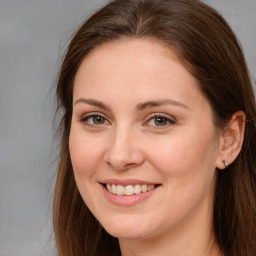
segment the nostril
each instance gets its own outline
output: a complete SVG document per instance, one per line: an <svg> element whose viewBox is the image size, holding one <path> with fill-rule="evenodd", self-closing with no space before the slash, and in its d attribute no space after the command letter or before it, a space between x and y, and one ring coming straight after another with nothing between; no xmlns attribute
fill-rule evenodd
<svg viewBox="0 0 256 256"><path fill-rule="evenodd" d="M137 164L135 163L129 163L123 166L125 167L123 168L127 169L132 168L137 166Z"/></svg>
<svg viewBox="0 0 256 256"><path fill-rule="evenodd" d="M115 170L120 171L124 171L132 168L136 168L135 167L140 165L139 163L135 163L126 161L124 161L120 159L112 159L110 160L105 160L105 163L109 166L113 167Z"/></svg>

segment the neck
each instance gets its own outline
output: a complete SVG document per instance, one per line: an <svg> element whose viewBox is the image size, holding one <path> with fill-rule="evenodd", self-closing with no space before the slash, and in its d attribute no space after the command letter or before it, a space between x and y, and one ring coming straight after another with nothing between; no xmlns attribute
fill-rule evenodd
<svg viewBox="0 0 256 256"><path fill-rule="evenodd" d="M222 256L217 246L213 243L215 242L210 243L206 246L201 244L196 241L198 243L192 244L187 244L185 238L183 243L182 240L173 242L168 241L168 245L165 240L158 241L154 240L140 241L133 242L131 241L123 243L120 243L121 251L123 256L156 256L154 255L169 256L171 255L176 256Z"/></svg>

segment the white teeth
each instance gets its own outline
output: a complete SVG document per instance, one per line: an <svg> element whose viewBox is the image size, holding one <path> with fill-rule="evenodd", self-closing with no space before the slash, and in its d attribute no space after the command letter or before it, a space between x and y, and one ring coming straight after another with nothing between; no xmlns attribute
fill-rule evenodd
<svg viewBox="0 0 256 256"><path fill-rule="evenodd" d="M135 186L131 185L123 186L122 185L106 184L107 189L110 193L115 194L120 196L124 195L129 196L131 195L143 193L151 190L155 188L155 185L142 185L136 184Z"/></svg>
<svg viewBox="0 0 256 256"><path fill-rule="evenodd" d="M133 195L134 193L134 189L132 185L129 185L125 187L124 194L127 195Z"/></svg>
<svg viewBox="0 0 256 256"><path fill-rule="evenodd" d="M124 195L125 189L125 187L120 185L117 185L116 188L117 195Z"/></svg>
<svg viewBox="0 0 256 256"><path fill-rule="evenodd" d="M154 189L155 186L154 185L151 185L147 186L147 191L149 191L153 189Z"/></svg>
<svg viewBox="0 0 256 256"><path fill-rule="evenodd" d="M147 190L147 185L142 185L141 188L142 192L146 192Z"/></svg>
<svg viewBox="0 0 256 256"><path fill-rule="evenodd" d="M116 185L112 184L111 189L111 191L110 190L108 191L113 193L113 194L117 194L117 190Z"/></svg>
<svg viewBox="0 0 256 256"><path fill-rule="evenodd" d="M111 185L110 184L106 184L107 189L110 193L111 189Z"/></svg>
<svg viewBox="0 0 256 256"><path fill-rule="evenodd" d="M135 195L136 194L140 194L141 192L141 185L135 185L134 190Z"/></svg>

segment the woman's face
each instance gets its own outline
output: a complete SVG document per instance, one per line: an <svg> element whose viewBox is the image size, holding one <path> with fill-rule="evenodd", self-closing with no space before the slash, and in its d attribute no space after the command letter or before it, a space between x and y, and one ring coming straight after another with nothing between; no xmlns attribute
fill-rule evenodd
<svg viewBox="0 0 256 256"><path fill-rule="evenodd" d="M141 239L152 238L173 233L185 227L199 227L202 223L206 226L211 222L213 198L215 183L215 171L216 163L220 161L218 132L212 120L212 112L209 104L198 88L197 82L179 61L172 51L166 49L158 43L147 40L132 39L111 43L107 43L93 50L83 61L76 75L74 85L73 112L69 144L72 163L78 188L86 204L94 215L109 233L121 239Z"/></svg>

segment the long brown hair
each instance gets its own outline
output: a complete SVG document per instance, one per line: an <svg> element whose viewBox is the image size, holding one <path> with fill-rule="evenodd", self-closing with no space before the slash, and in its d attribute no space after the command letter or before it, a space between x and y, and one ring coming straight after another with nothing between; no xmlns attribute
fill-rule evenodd
<svg viewBox="0 0 256 256"><path fill-rule="evenodd" d="M241 152L229 169L218 173L215 197L213 228L216 241L224 255L239 256L243 255L256 256L256 118L256 109L254 95L247 66L240 46L233 32L222 16L210 7L200 1L194 0L116 0L109 3L90 18L81 26L75 34L68 48L59 74L56 93L58 102L58 107L63 115L59 130L62 139L59 160L58 174L55 188L53 216L57 248L60 256L66 256L121 255L117 239L109 235L91 213L79 194L74 178L70 157L68 144L72 112L73 82L78 68L82 61L91 50L106 42L125 38L152 39L172 48L193 76L198 80L200 89L210 103L214 113L214 119L216 126L223 128L229 121L233 113L239 110L245 111L246 117L245 137Z"/></svg>

